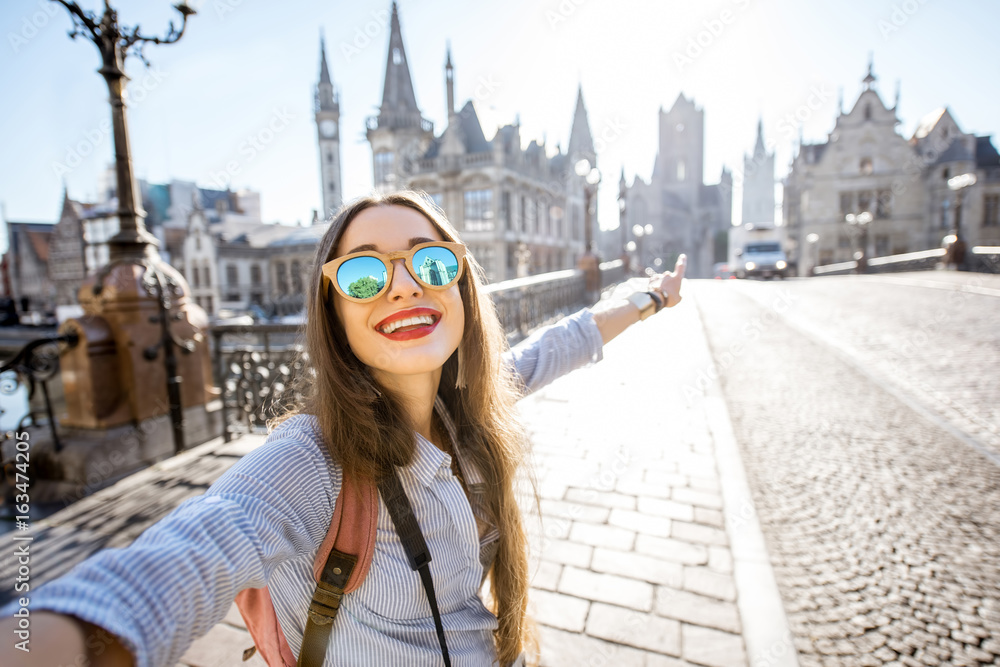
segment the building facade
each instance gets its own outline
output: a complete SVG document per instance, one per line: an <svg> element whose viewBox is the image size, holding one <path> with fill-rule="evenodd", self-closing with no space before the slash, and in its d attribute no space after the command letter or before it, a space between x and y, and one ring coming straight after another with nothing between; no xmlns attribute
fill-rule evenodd
<svg viewBox="0 0 1000 667"><path fill-rule="evenodd" d="M943 237L958 230L972 245L1000 243L997 214L1000 191L1000 161L989 137L978 137L961 131L948 109L940 109L925 117L909 141L898 133L898 93L893 107L886 106L876 88L876 80L870 64L857 100L849 112L840 112L826 142L800 145L785 182L783 210L788 229L790 254L801 275L808 275L814 267L865 257L872 258L940 247ZM949 186L950 179L961 174L975 174L977 183L958 192Z"/></svg>
<svg viewBox="0 0 1000 667"><path fill-rule="evenodd" d="M648 182L637 175L632 184L623 190L630 238L636 245L638 268L651 267L657 271L672 269L674 258L683 252L688 256L688 275L692 277L709 277L717 257L716 247L732 225L732 173L724 167L718 184L706 184L703 178L704 156L704 110L696 106L695 102L680 94L669 111L659 110L659 147L651 176ZM637 226L644 229L640 237L631 232Z"/></svg>
<svg viewBox="0 0 1000 667"><path fill-rule="evenodd" d="M448 119L446 130L436 135L433 122L423 117L417 104L401 32L398 10L393 4L382 101L378 114L367 120L367 136L373 151L373 176L375 188L384 192L407 188L425 191L456 226L491 283L526 275L574 267L584 250L584 179L576 174L573 165L586 158L591 166L597 163L581 90L578 94L567 154L557 147L550 156L548 146L533 140L523 148L519 122L500 127L492 138L487 139L472 100L455 109L454 92L455 70L449 49L446 56L445 79ZM596 218L591 221L596 239ZM596 211L596 195L591 202Z"/></svg>

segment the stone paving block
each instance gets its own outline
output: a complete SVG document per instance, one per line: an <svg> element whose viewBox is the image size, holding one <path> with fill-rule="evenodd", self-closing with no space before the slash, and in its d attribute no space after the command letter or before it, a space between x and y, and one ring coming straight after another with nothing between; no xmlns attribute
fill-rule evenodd
<svg viewBox="0 0 1000 667"><path fill-rule="evenodd" d="M700 544L693 544L673 539L656 537L645 535L638 535L635 544L635 550L640 553L653 556L680 563L692 565L708 564L708 547Z"/></svg>
<svg viewBox="0 0 1000 667"><path fill-rule="evenodd" d="M248 632L234 628L225 624L217 624L203 636L195 640L185 653L181 656L180 663L192 667L228 667L242 664L246 667L267 667L266 663L257 652L248 662L242 662L243 651L254 644Z"/></svg>
<svg viewBox="0 0 1000 667"><path fill-rule="evenodd" d="M237 627L238 628L246 629L246 625L238 608L234 601L223 620L224 622Z"/></svg>
<svg viewBox="0 0 1000 667"><path fill-rule="evenodd" d="M685 591L659 586L656 592L656 614L695 625L699 625L739 634L742 630L737 607L734 603L722 601Z"/></svg>
<svg viewBox="0 0 1000 667"><path fill-rule="evenodd" d="M713 527L724 528L724 516L722 512L718 510L707 509L702 507L694 507L693 515L693 522L696 523Z"/></svg>
<svg viewBox="0 0 1000 667"><path fill-rule="evenodd" d="M728 545L728 539L724 530L712 527L704 526L699 524L674 521L673 523L670 537L679 540L696 542L711 545Z"/></svg>
<svg viewBox="0 0 1000 667"><path fill-rule="evenodd" d="M725 547L712 546L708 548L709 556L708 567L713 570L724 573L729 574L733 573L733 558L729 549Z"/></svg>
<svg viewBox="0 0 1000 667"><path fill-rule="evenodd" d="M619 527L573 522L569 534L569 539L574 542L578 542L595 546L603 546L624 551L630 551L636 539L636 532Z"/></svg>
<svg viewBox="0 0 1000 667"><path fill-rule="evenodd" d="M719 492L721 488L718 478L714 476L708 477L691 476L687 485L693 489L712 492Z"/></svg>
<svg viewBox="0 0 1000 667"><path fill-rule="evenodd" d="M663 516L673 519L690 522L695 520L696 514L696 509L692 505L678 502L674 500L667 500L656 498L638 497L638 511L648 514Z"/></svg>
<svg viewBox="0 0 1000 667"><path fill-rule="evenodd" d="M693 459L687 458L678 460L678 471L683 474L693 477L714 477L717 473L715 466L714 459L707 457L703 457L699 459Z"/></svg>
<svg viewBox="0 0 1000 667"><path fill-rule="evenodd" d="M541 522L541 533L546 538L551 540L560 539L565 539L569 536L573 523L569 518L557 517L543 516ZM529 530L536 530L538 527L537 521L532 523L535 524L528 527Z"/></svg>
<svg viewBox="0 0 1000 667"><path fill-rule="evenodd" d="M590 600L607 602L642 611L650 611L652 606L654 587L647 583L615 575L598 573L569 566L565 566L558 587L559 592Z"/></svg>
<svg viewBox="0 0 1000 667"><path fill-rule="evenodd" d="M682 629L683 655L684 659L711 667L739 667L747 665L746 654L742 637L737 634L733 634L695 625L683 624Z"/></svg>
<svg viewBox="0 0 1000 667"><path fill-rule="evenodd" d="M580 544L564 540L553 539L543 541L542 547L536 551L543 560L585 568L589 567L594 547L589 545Z"/></svg>
<svg viewBox="0 0 1000 667"><path fill-rule="evenodd" d="M573 520L602 524L607 522L610 511L609 509L584 503L549 499L542 499L540 505L542 515L549 517L564 517Z"/></svg>
<svg viewBox="0 0 1000 667"><path fill-rule="evenodd" d="M689 591L722 600L729 601L736 601L735 583L731 575L715 572L705 567L698 567L684 566L683 588Z"/></svg>
<svg viewBox="0 0 1000 667"><path fill-rule="evenodd" d="M595 548L590 569L599 572L615 574L656 584L661 584L679 588L683 585L683 565L650 556L601 548Z"/></svg>
<svg viewBox="0 0 1000 667"><path fill-rule="evenodd" d="M541 648L541 667L582 667L591 665L620 666L644 666L645 656L643 651L593 638L586 635L575 634L542 625L539 627Z"/></svg>
<svg viewBox="0 0 1000 667"><path fill-rule="evenodd" d="M666 486L683 487L687 485L688 481L687 476L679 473L653 469L647 469L643 477L643 481L647 483L659 486ZM676 462L671 462L672 466L676 467Z"/></svg>
<svg viewBox="0 0 1000 667"><path fill-rule="evenodd" d="M636 509L636 496L608 491L602 491L594 489L588 489L576 487L569 487L565 495L565 500L572 502L577 502L611 508Z"/></svg>
<svg viewBox="0 0 1000 667"><path fill-rule="evenodd" d="M530 593L529 603L531 616L541 624L573 632L583 632L591 603L587 600L572 596L534 589Z"/></svg>
<svg viewBox="0 0 1000 667"><path fill-rule="evenodd" d="M562 569L562 565L554 562L542 560L538 563L538 567L534 571L531 583L530 585L534 588L555 591Z"/></svg>
<svg viewBox="0 0 1000 667"><path fill-rule="evenodd" d="M671 519L652 515L630 510L613 509L608 520L609 524L644 534L662 537L670 537L671 531Z"/></svg>
<svg viewBox="0 0 1000 667"><path fill-rule="evenodd" d="M723 506L721 494L717 492L699 490L686 487L677 487L672 490L672 499L681 502L710 509L721 510Z"/></svg>
<svg viewBox="0 0 1000 667"><path fill-rule="evenodd" d="M664 485L652 484L647 482L618 480L616 484L615 490L623 494L638 496L647 496L666 499L670 497L670 493L671 487Z"/></svg>
<svg viewBox="0 0 1000 667"><path fill-rule="evenodd" d="M586 625L586 633L591 636L673 656L679 657L681 649L681 625L678 621L666 619L624 608L594 602L591 606Z"/></svg>
<svg viewBox="0 0 1000 667"><path fill-rule="evenodd" d="M693 664L685 660L657 654L648 654L646 658L645 667L697 667Z"/></svg>

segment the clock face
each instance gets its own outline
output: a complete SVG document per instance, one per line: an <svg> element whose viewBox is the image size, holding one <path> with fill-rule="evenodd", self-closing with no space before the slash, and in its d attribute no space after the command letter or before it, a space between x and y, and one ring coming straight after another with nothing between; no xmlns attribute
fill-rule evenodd
<svg viewBox="0 0 1000 667"><path fill-rule="evenodd" d="M327 119L320 122L319 127L321 133L324 137L331 138L335 137L337 128L336 123L331 120Z"/></svg>

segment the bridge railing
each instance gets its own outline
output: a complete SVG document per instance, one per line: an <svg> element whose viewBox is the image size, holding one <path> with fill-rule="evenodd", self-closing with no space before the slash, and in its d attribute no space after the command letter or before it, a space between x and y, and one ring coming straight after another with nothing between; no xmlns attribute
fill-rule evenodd
<svg viewBox="0 0 1000 667"><path fill-rule="evenodd" d="M946 250L942 248L872 258L867 261L865 273L880 273L933 270L945 260ZM976 246L966 255L965 268L970 271L989 273L1000 273L1000 246ZM850 261L818 266L813 269L814 275L845 275L859 272L859 262Z"/></svg>

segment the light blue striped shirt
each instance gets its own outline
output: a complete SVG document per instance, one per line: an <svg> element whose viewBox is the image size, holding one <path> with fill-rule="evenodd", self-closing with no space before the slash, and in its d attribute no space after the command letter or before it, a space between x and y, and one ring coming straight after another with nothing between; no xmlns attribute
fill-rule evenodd
<svg viewBox="0 0 1000 667"><path fill-rule="evenodd" d="M312 564L328 529L342 479L340 467L333 462L310 415L299 415L284 422L264 443L230 468L203 495L188 499L124 549L105 549L76 566L70 573L33 591L29 608L71 614L115 633L135 656L137 667L174 666L192 643L224 618L239 590L268 586L285 639L296 656L300 651L307 610L315 587ZM417 433L415 461L399 473L433 558L430 565L453 666L478 667L496 663L493 632L498 622L479 597L483 575L479 533L469 500L451 470L449 456ZM441 665L441 655L430 608L417 574L412 571L384 504L380 498L375 553L363 586L345 597L330 640L324 665ZM572 370L602 357L602 339L589 310L583 310L529 337L505 356L529 393ZM477 482L476 472L462 470L470 486ZM16 602L0 610L0 617L12 615Z"/></svg>

